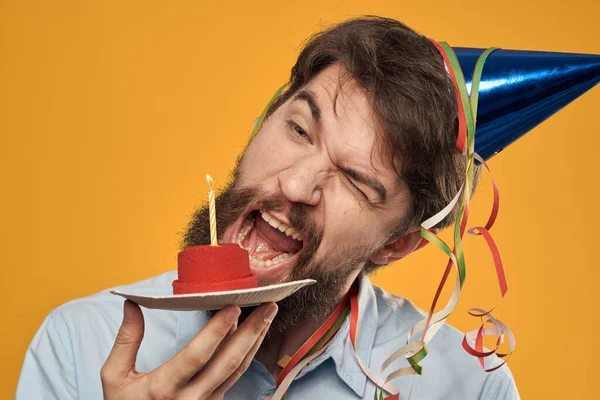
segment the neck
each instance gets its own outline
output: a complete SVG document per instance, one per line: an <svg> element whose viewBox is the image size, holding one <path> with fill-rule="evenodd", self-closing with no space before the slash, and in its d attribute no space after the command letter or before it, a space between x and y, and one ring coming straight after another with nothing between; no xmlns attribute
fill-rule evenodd
<svg viewBox="0 0 600 400"><path fill-rule="evenodd" d="M261 346L255 355L255 359L258 361L268 370L276 381L283 368L277 364L280 360L286 356L292 357L302 346L319 328L329 317L334 310L328 310L327 314L310 321L305 321L289 328L283 332L271 333L265 338ZM341 301L350 288L356 276L352 276L348 281L338 300L338 304Z"/></svg>
<svg viewBox="0 0 600 400"><path fill-rule="evenodd" d="M292 357L328 317L326 315L322 320L300 324L290 328L285 331L272 334L265 338L261 346L255 355L255 359L261 363L269 372L276 381L283 368L277 363L286 356Z"/></svg>

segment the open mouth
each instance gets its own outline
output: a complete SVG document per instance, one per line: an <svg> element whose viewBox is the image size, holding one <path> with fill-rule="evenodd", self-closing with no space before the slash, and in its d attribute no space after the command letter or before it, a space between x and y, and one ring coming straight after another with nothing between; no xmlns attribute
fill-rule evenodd
<svg viewBox="0 0 600 400"><path fill-rule="evenodd" d="M278 215L274 212L269 212L261 210L254 210L247 215L237 234L235 242L248 251L252 271L257 275L270 275L273 279L280 272L284 272L294 259L296 254L303 248L303 237L285 220L283 215Z"/></svg>

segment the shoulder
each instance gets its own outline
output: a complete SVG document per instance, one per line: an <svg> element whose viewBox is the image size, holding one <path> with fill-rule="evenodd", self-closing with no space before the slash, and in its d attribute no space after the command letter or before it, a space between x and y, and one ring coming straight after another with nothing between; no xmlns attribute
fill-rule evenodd
<svg viewBox="0 0 600 400"><path fill-rule="evenodd" d="M128 285L110 288L90 296L71 301L51 311L36 334L26 354L19 382L17 394L18 399L38 398L52 396L56 398L96 398L101 391L99 372L111 349L123 317L123 298L110 293L111 289L124 292L143 291L162 293L169 288L174 277L175 272L168 272L155 277ZM139 370L150 371L173 354L174 344L164 340L165 337L172 337L177 325L177 314L165 311L143 309L146 330L136 363Z"/></svg>
<svg viewBox="0 0 600 400"><path fill-rule="evenodd" d="M131 284L109 288L95 294L68 302L51 311L41 329L56 329L58 335L69 351L76 353L96 351L103 355L111 348L123 317L123 308L124 298L110 293L115 289L122 292L143 291L158 293L168 290L175 276L176 272L168 272L157 276ZM164 333L166 328L169 332L174 331L177 321L176 313L158 310L143 309L146 328L146 337Z"/></svg>
<svg viewBox="0 0 600 400"><path fill-rule="evenodd" d="M49 315L53 320L63 321L74 328L81 328L93 324L118 322L119 326L122 318L122 310L124 299L111 293L111 291L117 290L125 293L133 291L145 291L161 293L170 288L171 283L175 277L175 271L170 271L160 275L130 284L108 288L92 295L70 301L53 310Z"/></svg>

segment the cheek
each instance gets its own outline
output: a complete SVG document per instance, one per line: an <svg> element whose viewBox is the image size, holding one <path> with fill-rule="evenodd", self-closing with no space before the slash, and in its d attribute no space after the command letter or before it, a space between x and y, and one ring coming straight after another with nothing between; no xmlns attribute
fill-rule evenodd
<svg viewBox="0 0 600 400"><path fill-rule="evenodd" d="M286 140L285 132L280 132L280 129L274 129L274 124L266 124L255 138L249 145L241 161L242 170L241 183L245 185L249 185L256 184L274 176L293 165L295 157L299 155L295 145L290 140Z"/></svg>
<svg viewBox="0 0 600 400"><path fill-rule="evenodd" d="M376 241L377 227L373 213L367 209L365 204L361 210L361 204L347 194L342 193L334 198L328 199L324 215L323 247L330 249L341 246L345 248L369 245Z"/></svg>

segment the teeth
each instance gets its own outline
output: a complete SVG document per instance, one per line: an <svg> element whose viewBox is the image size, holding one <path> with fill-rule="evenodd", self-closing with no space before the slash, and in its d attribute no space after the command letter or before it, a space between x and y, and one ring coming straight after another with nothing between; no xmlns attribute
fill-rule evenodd
<svg viewBox="0 0 600 400"><path fill-rule="evenodd" d="M261 211L261 214L264 220L268 222L272 219L273 219L273 217L265 211Z"/></svg>
<svg viewBox="0 0 600 400"><path fill-rule="evenodd" d="M241 247L243 247L242 242L250 231L253 229L254 225L254 218L250 215L243 224L238 235L237 240L237 244Z"/></svg>
<svg viewBox="0 0 600 400"><path fill-rule="evenodd" d="M251 263L255 266L261 267L265 267L265 262L252 258L250 258Z"/></svg>
<svg viewBox="0 0 600 400"><path fill-rule="evenodd" d="M279 263L284 261L291 257L293 255L290 253L283 253L273 258L274 259L264 261L256 259L252 257L250 257L250 261L252 265L260 267L270 267L278 264Z"/></svg>
<svg viewBox="0 0 600 400"><path fill-rule="evenodd" d="M269 214L265 211L261 211L262 218L274 228L279 230L287 235L292 237L293 239L301 241L300 234L296 232L296 230L288 225L278 220L274 217Z"/></svg>

